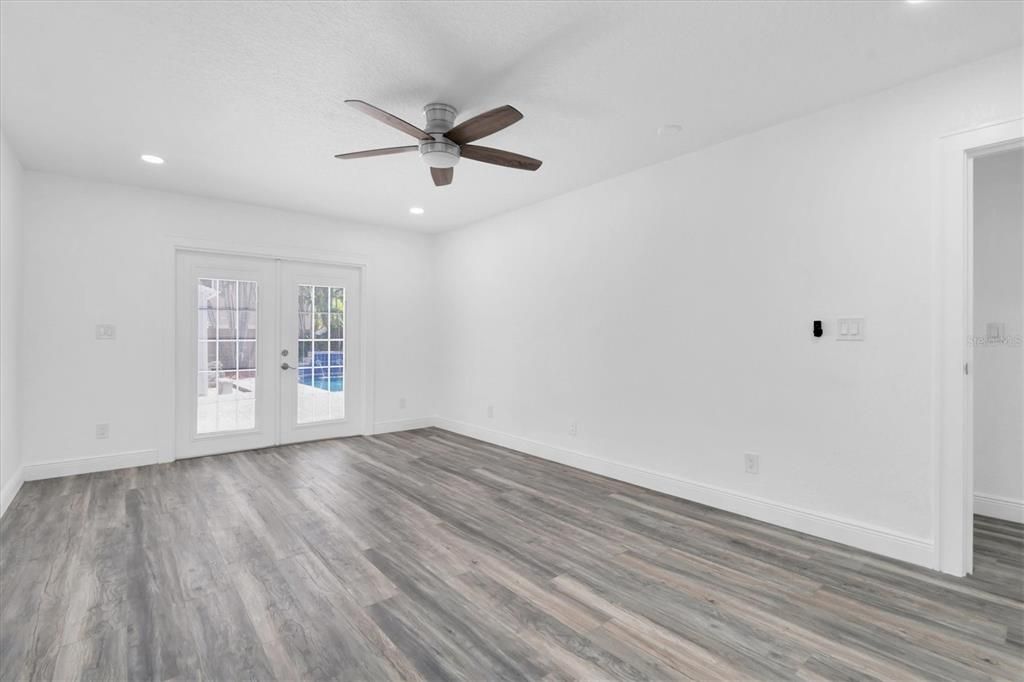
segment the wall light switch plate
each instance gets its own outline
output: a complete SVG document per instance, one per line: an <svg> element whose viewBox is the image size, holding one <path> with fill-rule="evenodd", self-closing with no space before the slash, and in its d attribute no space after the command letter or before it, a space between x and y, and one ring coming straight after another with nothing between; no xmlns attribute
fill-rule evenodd
<svg viewBox="0 0 1024 682"><path fill-rule="evenodd" d="M95 428L95 437L98 439L104 439L109 438L109 424L97 424Z"/></svg>
<svg viewBox="0 0 1024 682"><path fill-rule="evenodd" d="M1004 343L1006 339L1005 323L997 322L988 322L986 325L986 334L985 339L986 343L994 344L995 343Z"/></svg>
<svg viewBox="0 0 1024 682"><path fill-rule="evenodd" d="M837 330L836 339L839 341L865 341L865 318L859 317L844 317L837 319Z"/></svg>
<svg viewBox="0 0 1024 682"><path fill-rule="evenodd" d="M96 340L114 340L116 336L116 327L111 324L98 324L96 327Z"/></svg>

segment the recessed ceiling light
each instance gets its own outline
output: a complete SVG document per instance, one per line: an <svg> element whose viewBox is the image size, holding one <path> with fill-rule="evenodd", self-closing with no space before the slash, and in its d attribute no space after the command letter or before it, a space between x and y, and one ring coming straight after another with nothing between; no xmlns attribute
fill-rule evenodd
<svg viewBox="0 0 1024 682"><path fill-rule="evenodd" d="M140 157L142 161L152 164L160 165L164 163L164 159L158 156L148 154L144 154Z"/></svg>
<svg viewBox="0 0 1024 682"><path fill-rule="evenodd" d="M678 134L682 131L682 126L675 124L667 124L658 128L657 132L659 136L666 136Z"/></svg>
<svg viewBox="0 0 1024 682"><path fill-rule="evenodd" d="M409 213L415 215L421 215L425 212L423 208L421 207L414 206L409 208Z"/></svg>
<svg viewBox="0 0 1024 682"><path fill-rule="evenodd" d="M927 1L925 0L906 0L908 4L922 4Z"/></svg>

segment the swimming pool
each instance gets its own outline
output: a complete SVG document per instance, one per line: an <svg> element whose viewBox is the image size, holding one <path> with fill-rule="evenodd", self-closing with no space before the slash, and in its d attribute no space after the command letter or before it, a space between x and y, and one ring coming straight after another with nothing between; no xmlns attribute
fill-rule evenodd
<svg viewBox="0 0 1024 682"><path fill-rule="evenodd" d="M298 382L314 388L331 392L343 392L343 368L344 356L342 352L334 351L318 351L312 354L312 358L301 359L298 371Z"/></svg>
<svg viewBox="0 0 1024 682"><path fill-rule="evenodd" d="M339 376L325 377L314 377L309 374L305 376L300 375L298 382L322 390L326 390L330 392L340 392L344 390L343 385L343 377Z"/></svg>

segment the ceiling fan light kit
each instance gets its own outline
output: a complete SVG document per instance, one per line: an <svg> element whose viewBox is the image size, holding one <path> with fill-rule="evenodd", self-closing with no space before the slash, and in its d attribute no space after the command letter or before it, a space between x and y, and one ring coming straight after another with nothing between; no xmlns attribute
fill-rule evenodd
<svg viewBox="0 0 1024 682"><path fill-rule="evenodd" d="M460 149L458 145L449 141L438 135L436 139L432 141L425 141L420 143L419 150L421 158L427 166L437 168L449 168L453 167L458 163L461 156Z"/></svg>
<svg viewBox="0 0 1024 682"><path fill-rule="evenodd" d="M335 155L340 159L352 159L401 153L418 150L423 161L431 170L431 176L436 186L450 185L453 178L453 168L463 156L476 161L517 169L535 171L542 165L542 161L511 152L468 144L499 131L522 119L523 115L516 109L507 105L485 112L455 125L458 109L445 103L430 103L422 109L427 123L423 130L362 100L346 100L347 104L380 121L417 139L419 144L356 152Z"/></svg>

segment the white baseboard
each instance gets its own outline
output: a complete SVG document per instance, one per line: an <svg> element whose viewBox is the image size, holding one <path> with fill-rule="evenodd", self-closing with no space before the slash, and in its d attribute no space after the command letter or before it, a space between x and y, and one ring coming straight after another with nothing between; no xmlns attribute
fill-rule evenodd
<svg viewBox="0 0 1024 682"><path fill-rule="evenodd" d="M373 433L378 434L416 429L427 428L435 425L436 420L432 417L406 418L405 419L375 422Z"/></svg>
<svg viewBox="0 0 1024 682"><path fill-rule="evenodd" d="M54 461L25 465L18 483L22 480L28 481L53 478L161 463L158 450L143 450L128 452ZM429 417L406 419L374 423L374 433L377 434L430 427L434 425L434 419ZM7 503L7 486L4 491L4 509Z"/></svg>
<svg viewBox="0 0 1024 682"><path fill-rule="evenodd" d="M937 556L933 542L927 539L908 536L898 532L733 491L632 466L466 423L437 417L433 424L440 428L653 490L844 544L929 568L937 568Z"/></svg>
<svg viewBox="0 0 1024 682"><path fill-rule="evenodd" d="M159 454L157 450L144 450L46 462L23 466L24 480L29 481L104 471L159 463Z"/></svg>
<svg viewBox="0 0 1024 682"><path fill-rule="evenodd" d="M25 479L23 468L19 468L10 481L0 489L0 518L4 514L20 489Z"/></svg>
<svg viewBox="0 0 1024 682"><path fill-rule="evenodd" d="M1020 523L1024 523L1024 500L1015 499L994 495L975 493L974 498L974 514Z"/></svg>
<svg viewBox="0 0 1024 682"><path fill-rule="evenodd" d="M934 545L930 540L908 536L898 532L733 491L601 458L463 422L442 418L413 418L374 423L374 430L377 434L435 426L440 428L594 473L780 526L930 568L935 568L937 559ZM0 509L5 510L24 481L96 472L159 463L159 453L155 450L138 451L26 465L19 474L3 488ZM975 495L975 513L1024 523L1024 506L1021 502L988 495Z"/></svg>

